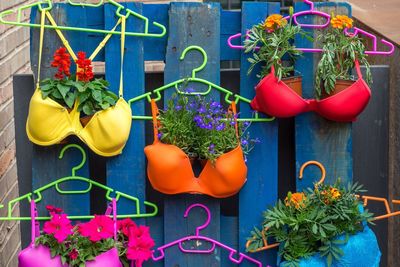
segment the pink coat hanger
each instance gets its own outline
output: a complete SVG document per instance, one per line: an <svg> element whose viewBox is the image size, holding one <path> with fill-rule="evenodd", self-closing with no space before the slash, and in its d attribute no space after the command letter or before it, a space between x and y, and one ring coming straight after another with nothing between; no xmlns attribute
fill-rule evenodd
<svg viewBox="0 0 400 267"><path fill-rule="evenodd" d="M325 28L329 25L331 17L329 14L320 11L314 10L314 3L309 0L303 0L306 4L310 5L310 10L303 11L297 12L292 15L293 21L295 24L301 26L302 28L319 29ZM378 51L377 46L377 38L376 36L357 27L353 27L353 31L351 32L346 29L344 32L346 35L353 36L359 34L361 34L373 40L373 50L365 51L365 54L378 55L392 55L395 49L393 44L381 38L381 43L388 47L390 51ZM324 24L305 24L298 22L297 18L306 15L316 15L325 18L326 20ZM229 47L233 49L244 49L244 45L236 45L232 44L232 40L237 39L241 37L241 33L237 33L229 37L227 41ZM296 48L303 52L323 52L323 50L318 48ZM290 19L290 15L283 18L287 19L286 20ZM249 31L246 31L246 39L247 37ZM257 46L256 49L260 49Z"/></svg>
<svg viewBox="0 0 400 267"><path fill-rule="evenodd" d="M154 261L158 261L164 258L165 254L164 250L173 246L178 245L180 250L184 253L203 254L210 254L214 251L217 246L226 250L229 251L229 260L239 265L243 260L247 260L253 263L257 266L262 267L262 263L242 253L238 253L238 251L228 246L210 238L200 235L200 231L206 228L209 224L211 220L211 214L209 209L205 205L197 203L192 205L187 208L184 214L184 218L187 218L189 213L192 208L196 207L200 207L204 209L207 214L207 218L206 222L202 225L196 228L196 234L194 235L185 237L166 244L156 249L159 251L160 256L155 256L153 252L152 258ZM186 249L182 243L186 241L191 241L193 240L201 240L206 241L211 243L211 248L203 250ZM239 254L237 258L235 258L235 254Z"/></svg>

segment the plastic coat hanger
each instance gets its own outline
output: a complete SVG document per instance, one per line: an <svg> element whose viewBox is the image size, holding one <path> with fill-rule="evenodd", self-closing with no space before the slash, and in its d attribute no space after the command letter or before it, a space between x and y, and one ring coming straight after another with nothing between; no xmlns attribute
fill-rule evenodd
<svg viewBox="0 0 400 267"><path fill-rule="evenodd" d="M374 217L371 221L384 219L395 216L400 215L400 211L392 211L389 205L389 201L385 198L376 197L372 196L362 196L356 195L363 200L363 205L365 208L368 204L368 200L373 201L383 202L385 206L386 210L386 214ZM316 165L321 171L321 177L319 181L314 186L317 187L324 182L326 175L326 171L324 167L320 162L316 161L308 161L301 166L299 173L299 179L302 179L304 170L307 166L312 165ZM262 238L264 245L263 247L253 250L249 250L249 252L257 252L274 248L279 246L279 243L269 244L266 237L266 232L269 230L266 228L261 231ZM254 240L248 240L246 244L247 249ZM392 200L392 204L400 204L400 200Z"/></svg>
<svg viewBox="0 0 400 267"><path fill-rule="evenodd" d="M158 207L154 204L150 202L144 201L144 205L150 207L153 212L149 213L140 213L140 203L138 198L132 196L113 189L100 183L94 181L87 178L76 175L76 172L83 167L86 161L86 154L82 147L75 144L71 144L64 147L60 152L59 159L63 159L64 152L70 148L75 148L80 150L82 154L82 160L80 164L72 168L72 172L71 176L64 177L50 183L33 191L33 193L29 193L9 201L7 205L8 209L6 217L0 217L0 221L21 220L31 220L31 217L13 217L12 214L13 209L17 203L25 200L30 202L33 200L37 203L43 199L42 193L46 190L54 187L59 194L84 194L90 192L93 187L93 185L106 191L105 197L107 201L111 201L114 197L118 202L121 197L133 202L136 210L136 214L122 214L118 215L118 218L138 218L155 216L158 212ZM63 190L61 187L62 183L68 181L80 181L85 182L89 185L86 189L80 190ZM69 219L76 220L84 220L94 218L92 215L87 215L79 216L73 215L68 217ZM49 220L51 217L37 217L36 220ZM110 196L113 192L116 196ZM0 205L0 208L4 208L4 205Z"/></svg>
<svg viewBox="0 0 400 267"><path fill-rule="evenodd" d="M141 95L136 97L129 100L128 103L131 104L140 100L145 99L150 103L152 99L159 101L162 97L161 92L167 89L174 88L178 94L189 95L208 95L213 89L221 92L225 95L224 99L229 105L233 101L237 104L240 100L250 105L251 100L234 93L222 87L204 79L196 77L196 73L204 69L205 65L206 67L208 57L204 49L198 46L189 46L183 51L181 55L180 60L184 60L185 57L188 51L193 50L198 50L203 56L204 60L202 64L198 67L192 70L192 75L188 78L180 79L171 83L165 85L150 92ZM179 85L185 84L190 82L194 82L204 84L209 87L206 91L202 92L184 92L179 89ZM261 118L256 111L253 118L241 118L237 121L262 122L268 122L274 120L274 118ZM133 119L143 119L150 120L153 118L150 116L132 116ZM231 96L234 100L230 100ZM151 97L153 93L155 96Z"/></svg>
<svg viewBox="0 0 400 267"><path fill-rule="evenodd" d="M155 256L154 252L151 258L155 261L159 261L165 257L165 252L164 250L173 246L178 245L179 249L184 253L201 254L212 254L217 247L223 248L229 252L229 260L234 263L239 264L246 260L256 265L257 266L262 267L262 263L242 253L238 253L238 251L220 242L205 236L200 236L200 230L204 229L209 225L211 218L211 214L209 209L205 205L197 203L192 205L187 208L184 214L184 218L187 218L189 213L192 208L196 207L200 207L204 209L207 214L207 218L206 222L202 225L196 228L196 234L194 235L185 237L174 241L157 248L156 252L157 250L161 256ZM203 241L210 242L212 246L208 249L203 250L185 249L183 243L186 241Z"/></svg>
<svg viewBox="0 0 400 267"><path fill-rule="evenodd" d="M49 12L53 7L52 0L40 0L34 3L20 7L16 10L6 10L0 13L0 23L10 25L29 27L33 27L40 28L41 24L23 22L22 15L23 11L29 9L33 7L37 7L40 11L44 11ZM144 21L144 32L126 32L125 35L127 36L150 37L159 38L165 36L166 32L166 27L158 22L152 22L153 25L161 30L161 33L149 33L149 19L142 15L129 9L118 3L113 0L107 0L108 3L116 7L117 9L115 13L118 18L127 17L132 16L140 19ZM122 35L121 31L104 30L79 27L45 25L45 28L50 29L66 30L75 31L79 31L93 33L109 34ZM91 7L99 7L103 5L104 0L102 0L97 4L78 3L68 0L69 4L74 6ZM16 14L16 21L9 21L5 19L5 17L12 14ZM124 10L125 14L120 13Z"/></svg>
<svg viewBox="0 0 400 267"><path fill-rule="evenodd" d="M309 0L303 0L304 4L305 3L311 6L309 10L297 12L292 15L293 23L300 26L301 28L320 29L328 27L330 22L331 16L324 12L318 11L314 9L314 3ZM365 54L378 55L392 55L395 48L393 44L381 38L381 43L388 47L390 49L387 51L379 51L377 47L377 38L376 36L361 29L357 27L353 27L351 32L346 29L344 30L344 34L351 36L361 34L373 40L373 50L369 50L365 51ZM324 24L305 24L298 22L298 17L304 16L307 15L314 15L322 17L326 20ZM232 41L241 37L241 33L237 33L229 37L227 41L230 48L235 49L245 49L243 45L236 45L232 44ZM323 52L323 49L315 48L295 48L298 50L305 52L315 52L319 53ZM285 19L290 19L290 16L286 16ZM247 39L249 30L247 31L246 36ZM254 48L259 50L259 47Z"/></svg>

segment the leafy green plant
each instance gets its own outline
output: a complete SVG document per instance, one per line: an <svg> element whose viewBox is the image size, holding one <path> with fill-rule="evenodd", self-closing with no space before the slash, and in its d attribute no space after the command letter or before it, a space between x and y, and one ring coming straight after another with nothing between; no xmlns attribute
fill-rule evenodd
<svg viewBox="0 0 400 267"><path fill-rule="evenodd" d="M103 79L95 79L89 82L77 81L73 83L77 89L78 93L79 106L78 104L78 111L83 111L84 114L88 116L92 115L97 112L108 108L115 105L118 99L117 95L112 92L108 90L109 83Z"/></svg>
<svg viewBox="0 0 400 267"><path fill-rule="evenodd" d="M75 88L75 83L73 80L69 79L56 80L50 79L44 79L40 85L40 89L42 93L42 98L45 99L49 97L61 105L72 109L77 96L77 92Z"/></svg>
<svg viewBox="0 0 400 267"><path fill-rule="evenodd" d="M280 14L273 14L266 18L266 21L253 26L250 30L247 35L248 38L244 41L245 53L252 53L252 56L247 59L251 63L247 74L251 73L256 65L261 64L261 73L256 76L262 78L269 74L271 67L274 66L275 70L275 74L278 78L280 80L291 75L294 71L293 60L302 54L302 51L296 49L293 43L296 35L306 38L311 41L314 39L299 26L293 24L291 17L288 23ZM283 60L284 56L289 58L290 62L289 64ZM258 51L256 47L259 47Z"/></svg>
<svg viewBox="0 0 400 267"><path fill-rule="evenodd" d="M355 67L355 60L357 60L366 67L366 82L371 85L372 81L372 77L369 64L365 52L365 46L362 39L357 36L349 36L343 33L343 29L346 28L350 29L352 26L353 20L343 15L333 16L331 22L331 26L327 31L320 34L318 39L323 47L323 51L322 56L317 66L315 81L316 98L321 98L323 90L329 96L334 90L336 81L340 79L347 80L352 80L351 70Z"/></svg>
<svg viewBox="0 0 400 267"><path fill-rule="evenodd" d="M313 189L308 189L303 193L289 193L284 201L279 200L275 206L267 210L263 215L264 219L262 229L266 229L265 235L269 237L273 237L276 241L281 243L279 253L285 261L285 266L299 266L300 259L311 256L319 252L322 257L325 257L328 266L332 265L333 260L339 260L343 253L339 245L347 243L348 236L355 234L359 231L363 230L362 222L370 220L373 215L366 210L360 213L359 207L360 203L355 194L366 191L357 183L346 186L342 186L339 179L334 185L318 185ZM249 250L254 250L263 246L263 236L262 231L256 228L251 233ZM346 238L337 238L342 235Z"/></svg>
<svg viewBox="0 0 400 267"><path fill-rule="evenodd" d="M159 120L160 122L158 138L164 143L175 145L182 149L189 157L203 159L208 159L214 162L219 156L232 150L241 145L245 154L249 153L259 141L258 139L251 139L247 130L250 125L248 122L238 122L238 137L236 133L235 122L236 118L231 111L226 111L222 105L217 101L209 100L202 96L198 95L194 95L174 94L169 101L165 110L160 110Z"/></svg>

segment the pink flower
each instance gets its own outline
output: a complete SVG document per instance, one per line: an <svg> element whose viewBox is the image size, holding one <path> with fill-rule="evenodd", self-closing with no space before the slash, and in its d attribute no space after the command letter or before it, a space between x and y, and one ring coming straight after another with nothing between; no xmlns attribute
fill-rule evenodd
<svg viewBox="0 0 400 267"><path fill-rule="evenodd" d="M135 261L135 266L138 267L142 267L143 262L146 261L151 258L153 252L151 249L155 244L153 240L150 236L151 235L145 235L140 238L130 237L129 239L127 251L127 258L130 260Z"/></svg>
<svg viewBox="0 0 400 267"><path fill-rule="evenodd" d="M79 252L75 249L73 249L69 254L70 259L73 260L77 259L77 258L79 254Z"/></svg>
<svg viewBox="0 0 400 267"><path fill-rule="evenodd" d="M125 236L129 237L130 233L130 229L132 228L136 229L137 227L136 223L134 222L129 218L126 219L118 221L118 230L122 232Z"/></svg>
<svg viewBox="0 0 400 267"><path fill-rule="evenodd" d="M112 219L105 215L94 215L96 216L92 220L87 223L86 223L79 225L79 233L83 236L87 237L93 242L97 242L103 239L105 239L113 237L114 233L114 223Z"/></svg>
<svg viewBox="0 0 400 267"><path fill-rule="evenodd" d="M150 228L146 226L141 225L135 228L130 228L129 231L130 229L129 235L128 233L129 238L139 238L139 239L144 237L145 238L149 237L150 239Z"/></svg>
<svg viewBox="0 0 400 267"><path fill-rule="evenodd" d="M46 222L44 225L44 229L43 229L46 234L53 234L53 236L57 239L58 243L61 243L66 239L72 234L72 228L71 221L68 219L66 214L57 214L53 213L50 221Z"/></svg>
<svg viewBox="0 0 400 267"><path fill-rule="evenodd" d="M55 207L51 205L47 205L46 208L50 214L55 213L63 213L63 210L60 208Z"/></svg>

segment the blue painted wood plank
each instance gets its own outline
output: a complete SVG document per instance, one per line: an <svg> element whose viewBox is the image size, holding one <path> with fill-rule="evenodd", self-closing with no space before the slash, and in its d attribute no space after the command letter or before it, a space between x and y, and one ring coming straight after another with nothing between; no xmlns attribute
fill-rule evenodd
<svg viewBox="0 0 400 267"><path fill-rule="evenodd" d="M248 179L244 187L240 192L239 205L239 247L244 252L247 239L250 235L250 231L256 226L260 227L262 220L262 213L269 205L273 205L277 201L278 189L278 125L276 121L265 123L253 123L249 129L251 136L260 138L262 144L258 144L247 158L248 174ZM242 6L242 24L241 29L242 35L246 33L247 29L263 20L270 14L279 13L280 7L279 3L270 3L244 2ZM251 75L246 75L249 65L247 54L242 53L240 75L241 79L240 94L245 97L252 99L255 94L254 88L259 81L256 75L258 69L254 70ZM268 264L272 266L276 261L276 252L273 250L261 253L255 253L251 255L263 261L264 265ZM240 106L240 111L246 114L250 111L250 106L243 102ZM251 266L249 263L242 266Z"/></svg>
<svg viewBox="0 0 400 267"><path fill-rule="evenodd" d="M198 76L218 84L219 78L220 49L219 45L220 37L220 5L217 3L171 3L169 14L169 21L170 29L166 56L165 83L171 82L183 77L188 77L192 69L201 65L203 59L201 55L198 51L189 52L186 56L184 61L180 61L179 58L183 50L190 45L198 45L204 48L208 56L208 62L204 70L199 73ZM166 196L164 204L164 236L165 242L170 242L187 235L193 234L196 228L204 223L204 210L195 208L187 219L183 219L183 214L187 207L191 204L199 202L205 204L210 208L212 215L212 220L207 229L203 230L201 234L220 240L219 201L210 197L198 195L183 194L175 196ZM196 267L205 266L220 266L221 263L219 250L213 255L184 254L176 247L168 249L166 254L164 266ZM164 103L172 93L170 89L164 96Z"/></svg>
<svg viewBox="0 0 400 267"><path fill-rule="evenodd" d="M327 175L326 183L332 183L340 176L343 182L352 181L352 150L351 123L336 123L327 120L312 112L297 116L295 120L296 156L296 172L298 175L300 166L307 161L312 160L318 160L326 167ZM305 53L303 57L299 58L296 62L296 69L303 74L303 98L314 98L314 75L319 54ZM314 167L308 167L305 172L302 180L297 179L297 190L300 191L308 187L312 187L314 182L321 176L320 172L318 168ZM351 15L351 7L345 3L318 3L315 7L329 14L333 11L336 14L342 14ZM297 47L312 47L313 43L299 37L295 42ZM295 3L295 12L309 9L308 5L301 3ZM312 23L315 18L309 17L305 17L304 22Z"/></svg>
<svg viewBox="0 0 400 267"><path fill-rule="evenodd" d="M241 11L229 11L221 10L221 35L220 39L221 53L220 51L221 60L240 60L240 54L241 54L240 50L230 48L227 43L227 39L232 35L241 32Z"/></svg>
<svg viewBox="0 0 400 267"><path fill-rule="evenodd" d="M133 121L129 139L121 155L107 159L107 185L116 190L124 192L139 198L142 205L140 206L142 213L145 212L143 202L145 199L145 172L146 168L143 150L145 143L144 121ZM144 61L143 44L146 40L142 38L130 37L126 37L125 54L123 70L124 76L124 97L126 100L138 95L144 93ZM110 89L117 93L119 88L121 61L120 58L120 36L113 36L110 40L106 48L105 54L106 60L106 78L110 83ZM116 22L113 9L106 6L105 13L105 21L107 29L113 26ZM133 213L134 206L127 201L123 200L118 202L118 207L119 213ZM139 24L132 20L127 20L127 31L134 31L138 32L143 31L143 24ZM127 7L137 12L142 13L142 3L126 3ZM134 112L138 114L144 114L144 102L136 104ZM144 224L144 219L139 221Z"/></svg>
<svg viewBox="0 0 400 267"><path fill-rule="evenodd" d="M71 168L79 164L82 158L80 152L74 149L68 150L61 161L58 157L63 145L57 145L46 147L38 146L34 145L32 159L32 189L34 190L57 179L71 175ZM87 215L90 211L89 195L73 195L61 196L53 189L49 189L43 195L44 199L38 206L40 215L48 215L44 207L49 204L63 208L69 215ZM42 79L54 76L54 68L50 68L50 64L53 59L53 53L61 46L61 42L55 32L47 30L45 33L42 63L42 70L41 77ZM34 73L37 73L39 43L39 29L33 29L31 37L32 42L31 49L31 65ZM61 21L66 25L75 25L76 22L71 20L66 14L63 9L53 9L52 14L57 21ZM68 182L61 187L66 190L88 188L81 182ZM85 177L89 177L88 165L85 165L77 174ZM37 12L32 12L31 21L40 21ZM76 35L71 34L69 37L72 42L78 43ZM80 142L75 139L69 139L71 143Z"/></svg>

